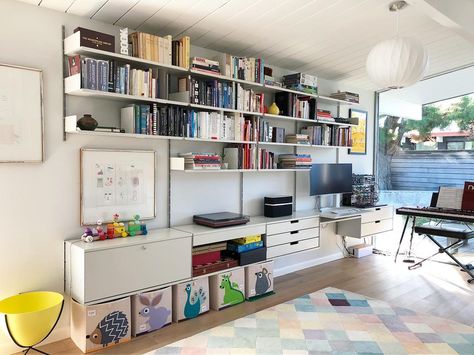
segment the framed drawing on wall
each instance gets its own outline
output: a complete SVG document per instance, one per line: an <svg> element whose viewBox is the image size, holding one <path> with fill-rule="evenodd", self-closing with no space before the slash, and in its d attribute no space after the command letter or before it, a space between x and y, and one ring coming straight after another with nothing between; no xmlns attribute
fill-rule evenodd
<svg viewBox="0 0 474 355"><path fill-rule="evenodd" d="M42 162L44 157L43 136L43 115L42 92L42 71L38 69L28 68L4 64L0 64L0 162L9 163L15 163Z"/></svg>
<svg viewBox="0 0 474 355"><path fill-rule="evenodd" d="M349 118L358 118L358 125L352 128L352 146L349 150L349 154L365 155L367 152L367 122L368 112L366 111L355 109L349 109Z"/></svg>
<svg viewBox="0 0 474 355"><path fill-rule="evenodd" d="M155 205L155 151L132 150L128 151L124 150L84 149L80 151L81 165L81 225L93 225L99 220L106 222L111 222L114 214L119 214L120 221L131 220L137 213L143 219L151 219L156 216Z"/></svg>

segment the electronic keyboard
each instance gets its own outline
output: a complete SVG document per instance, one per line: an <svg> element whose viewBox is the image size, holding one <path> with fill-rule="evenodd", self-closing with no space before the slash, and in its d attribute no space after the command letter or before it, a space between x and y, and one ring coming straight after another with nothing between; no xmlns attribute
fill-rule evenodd
<svg viewBox="0 0 474 355"><path fill-rule="evenodd" d="M449 209L433 207L401 207L396 209L396 214L417 217L437 218L440 219L452 220L471 223L474 223L474 211L470 211L453 209Z"/></svg>

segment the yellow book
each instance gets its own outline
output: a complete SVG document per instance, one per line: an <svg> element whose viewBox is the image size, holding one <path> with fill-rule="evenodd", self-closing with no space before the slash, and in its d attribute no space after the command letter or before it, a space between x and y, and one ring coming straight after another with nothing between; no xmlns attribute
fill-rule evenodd
<svg viewBox="0 0 474 355"><path fill-rule="evenodd" d="M234 239L233 241L240 245L242 245L257 242L261 241L261 235L250 235L252 236L241 237L243 238Z"/></svg>

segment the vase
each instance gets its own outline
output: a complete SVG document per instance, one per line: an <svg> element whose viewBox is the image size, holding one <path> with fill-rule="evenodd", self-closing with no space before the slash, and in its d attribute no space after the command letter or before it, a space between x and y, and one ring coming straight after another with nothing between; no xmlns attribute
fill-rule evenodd
<svg viewBox="0 0 474 355"><path fill-rule="evenodd" d="M92 114L84 114L84 116L80 118L77 122L77 126L82 130L90 131L94 131L98 125L98 122L90 115Z"/></svg>
<svg viewBox="0 0 474 355"><path fill-rule="evenodd" d="M274 115L279 115L280 111L278 107L274 101L272 104L273 105L270 105L268 109L268 113Z"/></svg>

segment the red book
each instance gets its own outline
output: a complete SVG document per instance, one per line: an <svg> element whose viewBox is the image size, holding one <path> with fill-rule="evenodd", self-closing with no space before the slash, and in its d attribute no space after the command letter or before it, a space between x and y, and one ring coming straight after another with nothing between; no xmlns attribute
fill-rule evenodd
<svg viewBox="0 0 474 355"><path fill-rule="evenodd" d="M464 210L470 211L474 211L474 182L472 182L466 181L464 187L461 209Z"/></svg>

